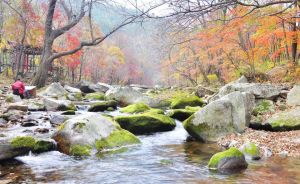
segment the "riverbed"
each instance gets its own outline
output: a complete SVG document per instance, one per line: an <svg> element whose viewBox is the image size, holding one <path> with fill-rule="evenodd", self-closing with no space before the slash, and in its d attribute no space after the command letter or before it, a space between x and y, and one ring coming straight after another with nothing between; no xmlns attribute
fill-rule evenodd
<svg viewBox="0 0 300 184"><path fill-rule="evenodd" d="M117 150L113 153L105 153L97 156L86 158L77 158L68 156L56 151L49 152L37 155L31 155L17 157L17 161L2 164L0 168L1 174L1 179L0 183L69 183L67 184L78 183L158 183L300 183L300 160L295 158L284 158L274 157L257 161L251 161L247 170L241 173L230 175L225 175L212 172L208 170L207 165L209 158L216 152L220 150L216 144L203 144L192 141L187 141L188 134L184 129L179 121L177 121L177 126L173 131L140 136L141 145L130 147L126 149Z"/></svg>

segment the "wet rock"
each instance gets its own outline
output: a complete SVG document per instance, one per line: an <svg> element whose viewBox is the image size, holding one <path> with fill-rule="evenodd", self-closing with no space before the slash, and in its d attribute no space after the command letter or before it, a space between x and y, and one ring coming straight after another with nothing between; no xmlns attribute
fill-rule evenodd
<svg viewBox="0 0 300 184"><path fill-rule="evenodd" d="M208 166L210 170L216 170L222 173L227 173L238 172L246 169L248 165L242 152L241 152L236 148L231 148L227 150L222 152L217 153L211 157L210 162L209 160Z"/></svg>
<svg viewBox="0 0 300 184"><path fill-rule="evenodd" d="M1 119L2 118L8 121L19 121L23 119L23 118L26 114L25 112L17 110L9 110L9 111L1 115Z"/></svg>
<svg viewBox="0 0 300 184"><path fill-rule="evenodd" d="M76 112L72 110L69 110L64 112L63 111L62 115L75 115L76 113Z"/></svg>
<svg viewBox="0 0 300 184"><path fill-rule="evenodd" d="M55 126L60 125L65 121L68 119L66 117L62 115L53 114L51 115L50 116L50 123Z"/></svg>
<svg viewBox="0 0 300 184"><path fill-rule="evenodd" d="M299 106L300 104L300 85L295 85L290 91L287 95L287 105L292 106Z"/></svg>
<svg viewBox="0 0 300 184"><path fill-rule="evenodd" d="M242 145L239 149L246 157L247 158L249 158L253 160L259 160L260 158L260 152L258 147L253 143L246 143Z"/></svg>
<svg viewBox="0 0 300 184"><path fill-rule="evenodd" d="M115 120L119 123L121 127L135 134L142 134L158 132L169 131L174 129L176 125L175 121L171 118L167 116L161 114L151 113L152 112L148 113L146 111L146 113L127 116L121 116L115 117Z"/></svg>
<svg viewBox="0 0 300 184"><path fill-rule="evenodd" d="M116 148L122 146L139 143L139 139L129 132L120 128L117 124L109 119L104 117L99 114L93 113L89 113L87 114L78 116L73 118L66 121L53 136L54 139L57 143L59 151L68 154L76 156L86 156L91 155L93 149L97 149L99 152L105 149Z"/></svg>
<svg viewBox="0 0 300 184"><path fill-rule="evenodd" d="M117 102L113 100L109 100L111 101L106 101L94 103L93 106L92 104L88 110L90 112L101 112L106 110L111 107L112 108L116 109L117 107Z"/></svg>
<svg viewBox="0 0 300 184"><path fill-rule="evenodd" d="M45 106L42 100L38 100L36 99L33 101L31 100L26 103L28 107L28 111L43 111L47 110L45 108Z"/></svg>
<svg viewBox="0 0 300 184"><path fill-rule="evenodd" d="M190 135L199 140L206 142L206 141L210 142L211 141L215 142L219 138L235 132L243 132L250 122L251 114L254 104L254 99L253 95L245 93L238 92L234 92L226 96L209 104L199 111L198 111L190 117L183 123L185 128Z"/></svg>
<svg viewBox="0 0 300 184"><path fill-rule="evenodd" d="M57 100L50 98L44 98L44 103L47 111L61 111L72 110L76 111L76 107L75 106L71 101L67 100Z"/></svg>
<svg viewBox="0 0 300 184"><path fill-rule="evenodd" d="M38 128L33 131L35 132L43 134L48 133L49 133L49 129L47 128Z"/></svg>
<svg viewBox="0 0 300 184"><path fill-rule="evenodd" d="M32 150L35 153L40 153L56 150L56 144L54 140L48 139L50 140L36 140L36 141Z"/></svg>
<svg viewBox="0 0 300 184"><path fill-rule="evenodd" d="M64 96L68 93L60 83L53 83L51 84L43 91L39 93L40 96L51 97L56 98L54 97L59 97Z"/></svg>
<svg viewBox="0 0 300 184"><path fill-rule="evenodd" d="M38 126L38 122L35 120L27 120L29 121L25 121L21 123L21 126L26 127Z"/></svg>
<svg viewBox="0 0 300 184"><path fill-rule="evenodd" d="M25 154L29 151L28 149L18 148L13 147L10 143L0 143L0 161L2 161L12 159L18 156L26 155Z"/></svg>

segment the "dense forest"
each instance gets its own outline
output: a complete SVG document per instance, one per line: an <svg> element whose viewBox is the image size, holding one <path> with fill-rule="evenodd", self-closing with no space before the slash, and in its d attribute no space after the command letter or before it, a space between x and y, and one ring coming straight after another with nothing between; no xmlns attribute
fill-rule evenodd
<svg viewBox="0 0 300 184"><path fill-rule="evenodd" d="M300 183L300 67L299 63L300 25L300 0L72 0L0 0L0 183L171 183Z"/></svg>

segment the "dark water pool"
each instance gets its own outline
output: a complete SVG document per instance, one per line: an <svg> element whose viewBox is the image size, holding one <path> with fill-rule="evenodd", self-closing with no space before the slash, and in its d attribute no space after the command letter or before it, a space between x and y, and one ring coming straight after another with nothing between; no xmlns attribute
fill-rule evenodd
<svg viewBox="0 0 300 184"><path fill-rule="evenodd" d="M300 183L300 160L291 158L273 158L249 163L249 168L242 173L231 175L222 175L208 171L207 166L208 159L219 149L213 144L202 144L195 142L186 142L187 134L181 124L177 122L178 126L175 130L168 132L144 136L140 136L142 143L141 145L129 148L127 151L114 154L105 154L98 157L94 157L80 160L60 153L55 151L37 155L22 156L17 159L21 162L11 162L1 165L0 169L1 173L1 179L0 183L65 183L69 184L76 183L166 183L283 183Z"/></svg>

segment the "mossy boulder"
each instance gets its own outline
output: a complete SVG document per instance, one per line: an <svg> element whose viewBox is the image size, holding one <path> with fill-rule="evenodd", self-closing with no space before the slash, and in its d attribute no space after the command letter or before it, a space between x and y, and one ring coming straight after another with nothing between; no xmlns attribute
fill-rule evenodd
<svg viewBox="0 0 300 184"><path fill-rule="evenodd" d="M90 156L91 154L92 148L93 147L89 145L85 145L75 144L76 145L72 145L70 148L70 154L74 156Z"/></svg>
<svg viewBox="0 0 300 184"><path fill-rule="evenodd" d="M264 124L268 124L270 125L272 130L275 131L282 131L299 130L300 128L300 107L295 108L290 110L277 113L271 116Z"/></svg>
<svg viewBox="0 0 300 184"><path fill-rule="evenodd" d="M54 141L48 140L39 140L34 138L30 136L20 136L13 138L10 142L11 146L14 148L22 149L36 153L40 153L49 151L54 150L55 150L56 146Z"/></svg>
<svg viewBox="0 0 300 184"><path fill-rule="evenodd" d="M66 95L67 100L76 101L82 101L83 100L82 93L80 92L78 93L70 93Z"/></svg>
<svg viewBox="0 0 300 184"><path fill-rule="evenodd" d="M123 108L121 108L120 112L133 114L136 113L141 113L148 112L160 114L164 114L164 111L160 109L157 109L149 107L147 104L143 103L137 103L135 104L129 105Z"/></svg>
<svg viewBox="0 0 300 184"><path fill-rule="evenodd" d="M53 138L57 143L58 150L66 154L77 156L88 156L92 154L94 150L103 151L101 150L107 149L116 148L128 145L136 144L140 142L139 139L129 132L121 128L119 124L115 122L110 118L108 118L96 113L86 113L86 114L75 117L68 120L54 133Z"/></svg>
<svg viewBox="0 0 300 184"><path fill-rule="evenodd" d="M104 93L100 92L93 92L95 93L90 93L86 94L84 98L90 100L105 100L106 98Z"/></svg>
<svg viewBox="0 0 300 184"><path fill-rule="evenodd" d="M137 103L135 104L129 105L125 107L120 109L120 112L133 114L134 113L139 113L144 112L150 110L150 108L147 104L143 103Z"/></svg>
<svg viewBox="0 0 300 184"><path fill-rule="evenodd" d="M275 106L273 102L274 101L268 100L264 100L266 99L262 100L261 100L257 102L253 110L253 114L256 115L262 115L267 113L271 113L275 112Z"/></svg>
<svg viewBox="0 0 300 184"><path fill-rule="evenodd" d="M106 110L111 107L111 108L116 109L117 107L117 102L113 100L108 101L98 102L96 103L91 105L88 110L90 112L101 112Z"/></svg>
<svg viewBox="0 0 300 184"><path fill-rule="evenodd" d="M148 112L149 113L145 112L147 113L138 114L127 116L121 116L115 117L115 120L119 123L121 127L133 133L134 134L144 134L158 132L169 131L174 129L176 125L175 121L171 118L167 116L160 114Z"/></svg>
<svg viewBox="0 0 300 184"><path fill-rule="evenodd" d="M260 158L260 152L258 147L253 143L246 143L242 145L239 149L246 157L247 158L249 158L253 160L259 160Z"/></svg>
<svg viewBox="0 0 300 184"><path fill-rule="evenodd" d="M212 170L216 170L223 173L227 173L240 171L246 169L248 165L242 152L240 151L236 148L233 147L225 151L214 154L209 161L208 166L209 169Z"/></svg>
<svg viewBox="0 0 300 184"><path fill-rule="evenodd" d="M126 146L132 144L136 144L140 143L139 139L138 139L131 133L125 130L117 130L113 132L107 137L108 138L97 140L96 143L96 149L99 151L101 151L105 149L110 149L112 148Z"/></svg>
<svg viewBox="0 0 300 184"><path fill-rule="evenodd" d="M58 100L50 98L45 98L43 99L45 106L46 110L49 111L66 111L71 110L76 111L77 109L76 107L71 101L67 100Z"/></svg>
<svg viewBox="0 0 300 184"><path fill-rule="evenodd" d="M182 121L186 120L187 119L196 112L202 108L198 107L192 107L188 106L184 109L174 109L170 111L167 115L172 118Z"/></svg>
<svg viewBox="0 0 300 184"><path fill-rule="evenodd" d="M188 97L175 98L171 100L171 103L170 108L173 109L183 109L187 106L193 106L191 107L198 106L203 106L204 104L203 100L200 98L196 96L186 96Z"/></svg>

